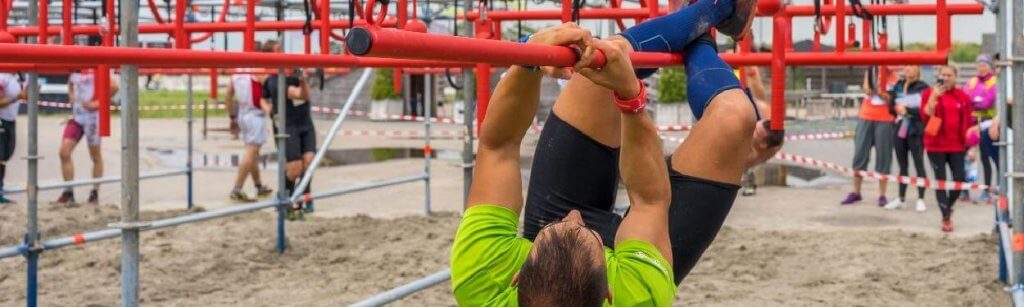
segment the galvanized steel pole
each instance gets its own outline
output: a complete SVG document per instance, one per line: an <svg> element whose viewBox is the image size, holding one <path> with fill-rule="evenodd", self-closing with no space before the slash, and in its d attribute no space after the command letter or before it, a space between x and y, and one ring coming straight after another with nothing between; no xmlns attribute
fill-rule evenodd
<svg viewBox="0 0 1024 307"><path fill-rule="evenodd" d="M432 153L431 142L431 127L432 109L434 105L434 89L433 74L424 74L424 116L424 127L425 131L424 142L424 167L425 177L424 181L425 187L425 214L431 215L431 157Z"/></svg>
<svg viewBox="0 0 1024 307"><path fill-rule="evenodd" d="M1024 174L1024 133L1024 107L1017 105L1013 110L1013 118L1018 119L1012 123L1013 134L1012 143L1013 159L1007 173L1012 181L1008 183L1012 197L1011 202L1013 217L1014 242L1020 241L1019 237L1024 235ZM1019 2L1008 1L1006 6L1002 8L1007 10L1008 18L1012 18L1012 27L1008 29L1011 36L1011 52L1008 57L1013 62L1010 84L1012 84L1013 100L1016 104L1020 104L1024 99L1024 69L1024 29L1024 9ZM1015 243L1013 262L1016 270L1010 274L1017 274L1017 282L1013 290L1013 297L1015 302L1024 303L1024 287L1021 283L1024 277L1024 248ZM1004 138L1010 140L1009 136Z"/></svg>
<svg viewBox="0 0 1024 307"><path fill-rule="evenodd" d="M25 242L29 249L25 256L27 261L26 305L30 307L37 307L37 286L39 249L35 248L39 244L40 236L38 229L38 107L39 96L38 73L34 71L28 73L27 87L28 109L28 139L27 158L28 168L26 188L27 192L27 232L25 236ZM37 25L37 1L30 1L28 16L30 25ZM34 43L35 37L30 35L29 42Z"/></svg>
<svg viewBox="0 0 1024 307"><path fill-rule="evenodd" d="M474 146L475 128L476 102L475 76L472 69L463 69L463 92L464 96L463 119L464 123L463 150L462 156L463 160L464 194L463 192L464 208L468 205L468 196L472 179L475 160ZM466 21L463 31L463 35L467 37L475 37L475 32L473 22ZM473 9L473 1L466 1L463 8L465 13L470 13Z"/></svg>
<svg viewBox="0 0 1024 307"><path fill-rule="evenodd" d="M286 201L290 192L285 189L287 179L286 176L286 162L285 143L288 136L286 126L286 95L287 97L285 68L278 68L276 87L277 89L276 101L277 117L277 129L275 129L275 140L277 144L278 180L278 198L279 202L278 206L277 227L277 247L280 254L285 251L287 243L285 223L285 215L290 203ZM283 1L277 1L276 11L278 21L283 20ZM284 50L284 33L279 31L278 36L281 52Z"/></svg>
<svg viewBox="0 0 1024 307"><path fill-rule="evenodd" d="M117 225L122 231L121 298L122 306L127 307L139 306L139 228L143 226L139 221L139 116L138 112L139 106L138 65L121 65L121 109L120 113L122 134L121 179L121 222ZM138 47L138 0L120 0L120 22L121 45L128 48Z"/></svg>
<svg viewBox="0 0 1024 307"><path fill-rule="evenodd" d="M194 99L193 84L193 77L190 73L187 77L187 130L187 152L186 156L187 182L187 209L192 209L194 202L194 188L193 147L193 125L194 121L193 110ZM211 89L212 93L215 89Z"/></svg>
<svg viewBox="0 0 1024 307"><path fill-rule="evenodd" d="M996 103L999 124L998 128L1001 138L997 144L998 152L996 179L996 184L1002 192L997 195L1001 199L997 202L1001 205L995 206L997 225L1000 233L999 254L1000 263L999 276L1008 285L1016 285L1018 275L1009 273L1014 269L1011 245L1012 239L1007 226L1009 218L1009 213L1003 205L1002 199L1009 190L1005 174L1007 170L1007 145L1006 128L1008 123L1006 102L1010 96L1008 91L1010 87L1008 84L1010 67L1001 63L998 67L999 78ZM999 9L997 13L996 39L999 52L1005 55L1011 55L1009 44L1010 40L1008 35L1010 31L1006 9ZM1000 0L996 7L1003 8L1006 0ZM986 130L979 133L988 133Z"/></svg>

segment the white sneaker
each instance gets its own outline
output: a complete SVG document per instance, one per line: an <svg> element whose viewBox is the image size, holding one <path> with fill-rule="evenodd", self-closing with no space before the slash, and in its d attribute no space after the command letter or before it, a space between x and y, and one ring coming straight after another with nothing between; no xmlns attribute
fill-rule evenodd
<svg viewBox="0 0 1024 307"><path fill-rule="evenodd" d="M927 207L925 202L922 199L918 199L916 202L915 208L917 212L925 212Z"/></svg>
<svg viewBox="0 0 1024 307"><path fill-rule="evenodd" d="M884 206L885 209L891 210L895 210L900 209L904 207L904 203L898 198L895 198L889 202L885 205Z"/></svg>

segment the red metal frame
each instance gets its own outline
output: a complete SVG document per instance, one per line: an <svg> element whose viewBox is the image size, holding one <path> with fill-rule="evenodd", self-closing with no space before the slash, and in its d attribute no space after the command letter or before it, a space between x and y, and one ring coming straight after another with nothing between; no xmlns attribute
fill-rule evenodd
<svg viewBox="0 0 1024 307"><path fill-rule="evenodd" d="M244 32L244 51L253 51L256 31L294 31L303 29L304 21L255 21L255 0L246 0L246 17L244 22L224 22L230 0L226 1L217 22L184 24L185 0L176 0L174 24L167 24L150 0L150 7L158 23L139 26L140 33L165 33L174 37L177 50L113 48L113 36L119 32L115 24L113 0L107 0L107 26L72 25L69 0L63 0L62 25L58 28L47 25L47 0L40 0L40 25L35 27L8 27L7 22L12 0L0 0L0 28L17 37L37 36L44 45L50 35L62 34L62 45L72 45L74 35L103 35L103 47L59 46L0 44L0 58L9 63L0 63L0 70L29 69L44 71L62 71L95 67L97 72L97 95L109 98L109 65L134 64L144 67L143 72L186 73L211 73L211 85L216 86L216 79L218 68L247 67L275 68L300 66L343 67L357 66L423 68L406 72L436 72L441 67L472 67L477 71L479 116L483 120L490 93L489 77L493 67L517 64L534 65L569 66L578 58L573 50L563 47L526 45L504 41L500 37L501 21L520 20L568 20L571 16L571 1L563 0L563 8L555 10L468 12L460 16L477 24L476 39L384 29L378 27L402 27L408 20L409 0L398 0L396 18L386 17L386 6L374 13L375 0L357 4L355 26L371 25L358 32L368 36L372 45L361 55L395 59L329 55L329 38L344 39L331 30L354 26L343 20L330 21L330 1L310 2L317 17L311 24L320 30L321 55L304 55L200 51L190 50L191 43L208 39L214 32ZM866 5L873 15L935 15L937 50L920 52L892 52L886 50L887 36L881 35L879 51L871 51L871 20L862 20L863 52L847 52L847 40L855 34L847 28L847 16L853 13L843 0L821 5L820 12L825 18L834 17L836 51L827 53L819 52L820 36L815 34L815 52L792 52L792 17L814 17L813 5L782 5L778 0L761 0L757 15L771 17L773 21L773 53L752 53L747 39L737 53L721 54L724 60L734 66L771 66L773 93L785 93L785 67L793 65L865 65L942 64L946 62L950 43L950 16L962 14L982 14L983 6L977 3L948 4L946 0L938 0L933 4L900 4ZM642 0L639 8L620 8L622 4L613 0L612 8L592 8L579 10L580 19L633 19L639 21L668 13L669 8L657 7L657 0ZM681 54L633 53L629 55L637 67L681 66ZM784 109L783 95L772 95L772 129L782 129ZM101 111L101 133L109 133L109 115ZM604 56L599 54L594 61L594 67L604 66ZM109 110L109 102L101 97L101 110ZM200 37L192 38L191 33L204 32Z"/></svg>

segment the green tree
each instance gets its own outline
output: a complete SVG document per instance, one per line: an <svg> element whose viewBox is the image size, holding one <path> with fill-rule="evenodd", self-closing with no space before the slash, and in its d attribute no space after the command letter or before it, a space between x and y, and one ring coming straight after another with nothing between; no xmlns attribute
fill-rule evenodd
<svg viewBox="0 0 1024 307"><path fill-rule="evenodd" d="M371 100L384 100L394 98L398 98L402 97L394 90L393 78L394 78L392 69L377 69L376 72L374 83L371 88Z"/></svg>
<svg viewBox="0 0 1024 307"><path fill-rule="evenodd" d="M687 100L687 88L686 84L687 82L686 75L682 68L663 68L660 72L658 87L658 98L663 103L680 103Z"/></svg>
<svg viewBox="0 0 1024 307"><path fill-rule="evenodd" d="M981 45L976 43L952 43L952 49L950 53L950 57L953 62L962 63L968 63L976 61L977 56L981 54Z"/></svg>

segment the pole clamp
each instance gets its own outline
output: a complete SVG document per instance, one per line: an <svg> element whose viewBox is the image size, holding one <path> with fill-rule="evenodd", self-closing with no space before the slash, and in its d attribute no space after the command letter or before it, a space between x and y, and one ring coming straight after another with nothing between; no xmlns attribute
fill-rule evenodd
<svg viewBox="0 0 1024 307"><path fill-rule="evenodd" d="M41 160L45 157L36 155L34 156L25 156L21 158L24 160L30 160L28 161L37 160Z"/></svg>
<svg viewBox="0 0 1024 307"><path fill-rule="evenodd" d="M1024 178L1024 172L1009 172L1005 174L1005 177L1010 178L1019 179Z"/></svg>
<svg viewBox="0 0 1024 307"><path fill-rule="evenodd" d="M108 224L108 227L113 228L124 230L139 230L151 227L151 223L147 221L137 221L135 222L117 222Z"/></svg>
<svg viewBox="0 0 1024 307"><path fill-rule="evenodd" d="M274 135L274 137L277 139L285 139L289 137L290 137L290 135L286 133L279 133Z"/></svg>

